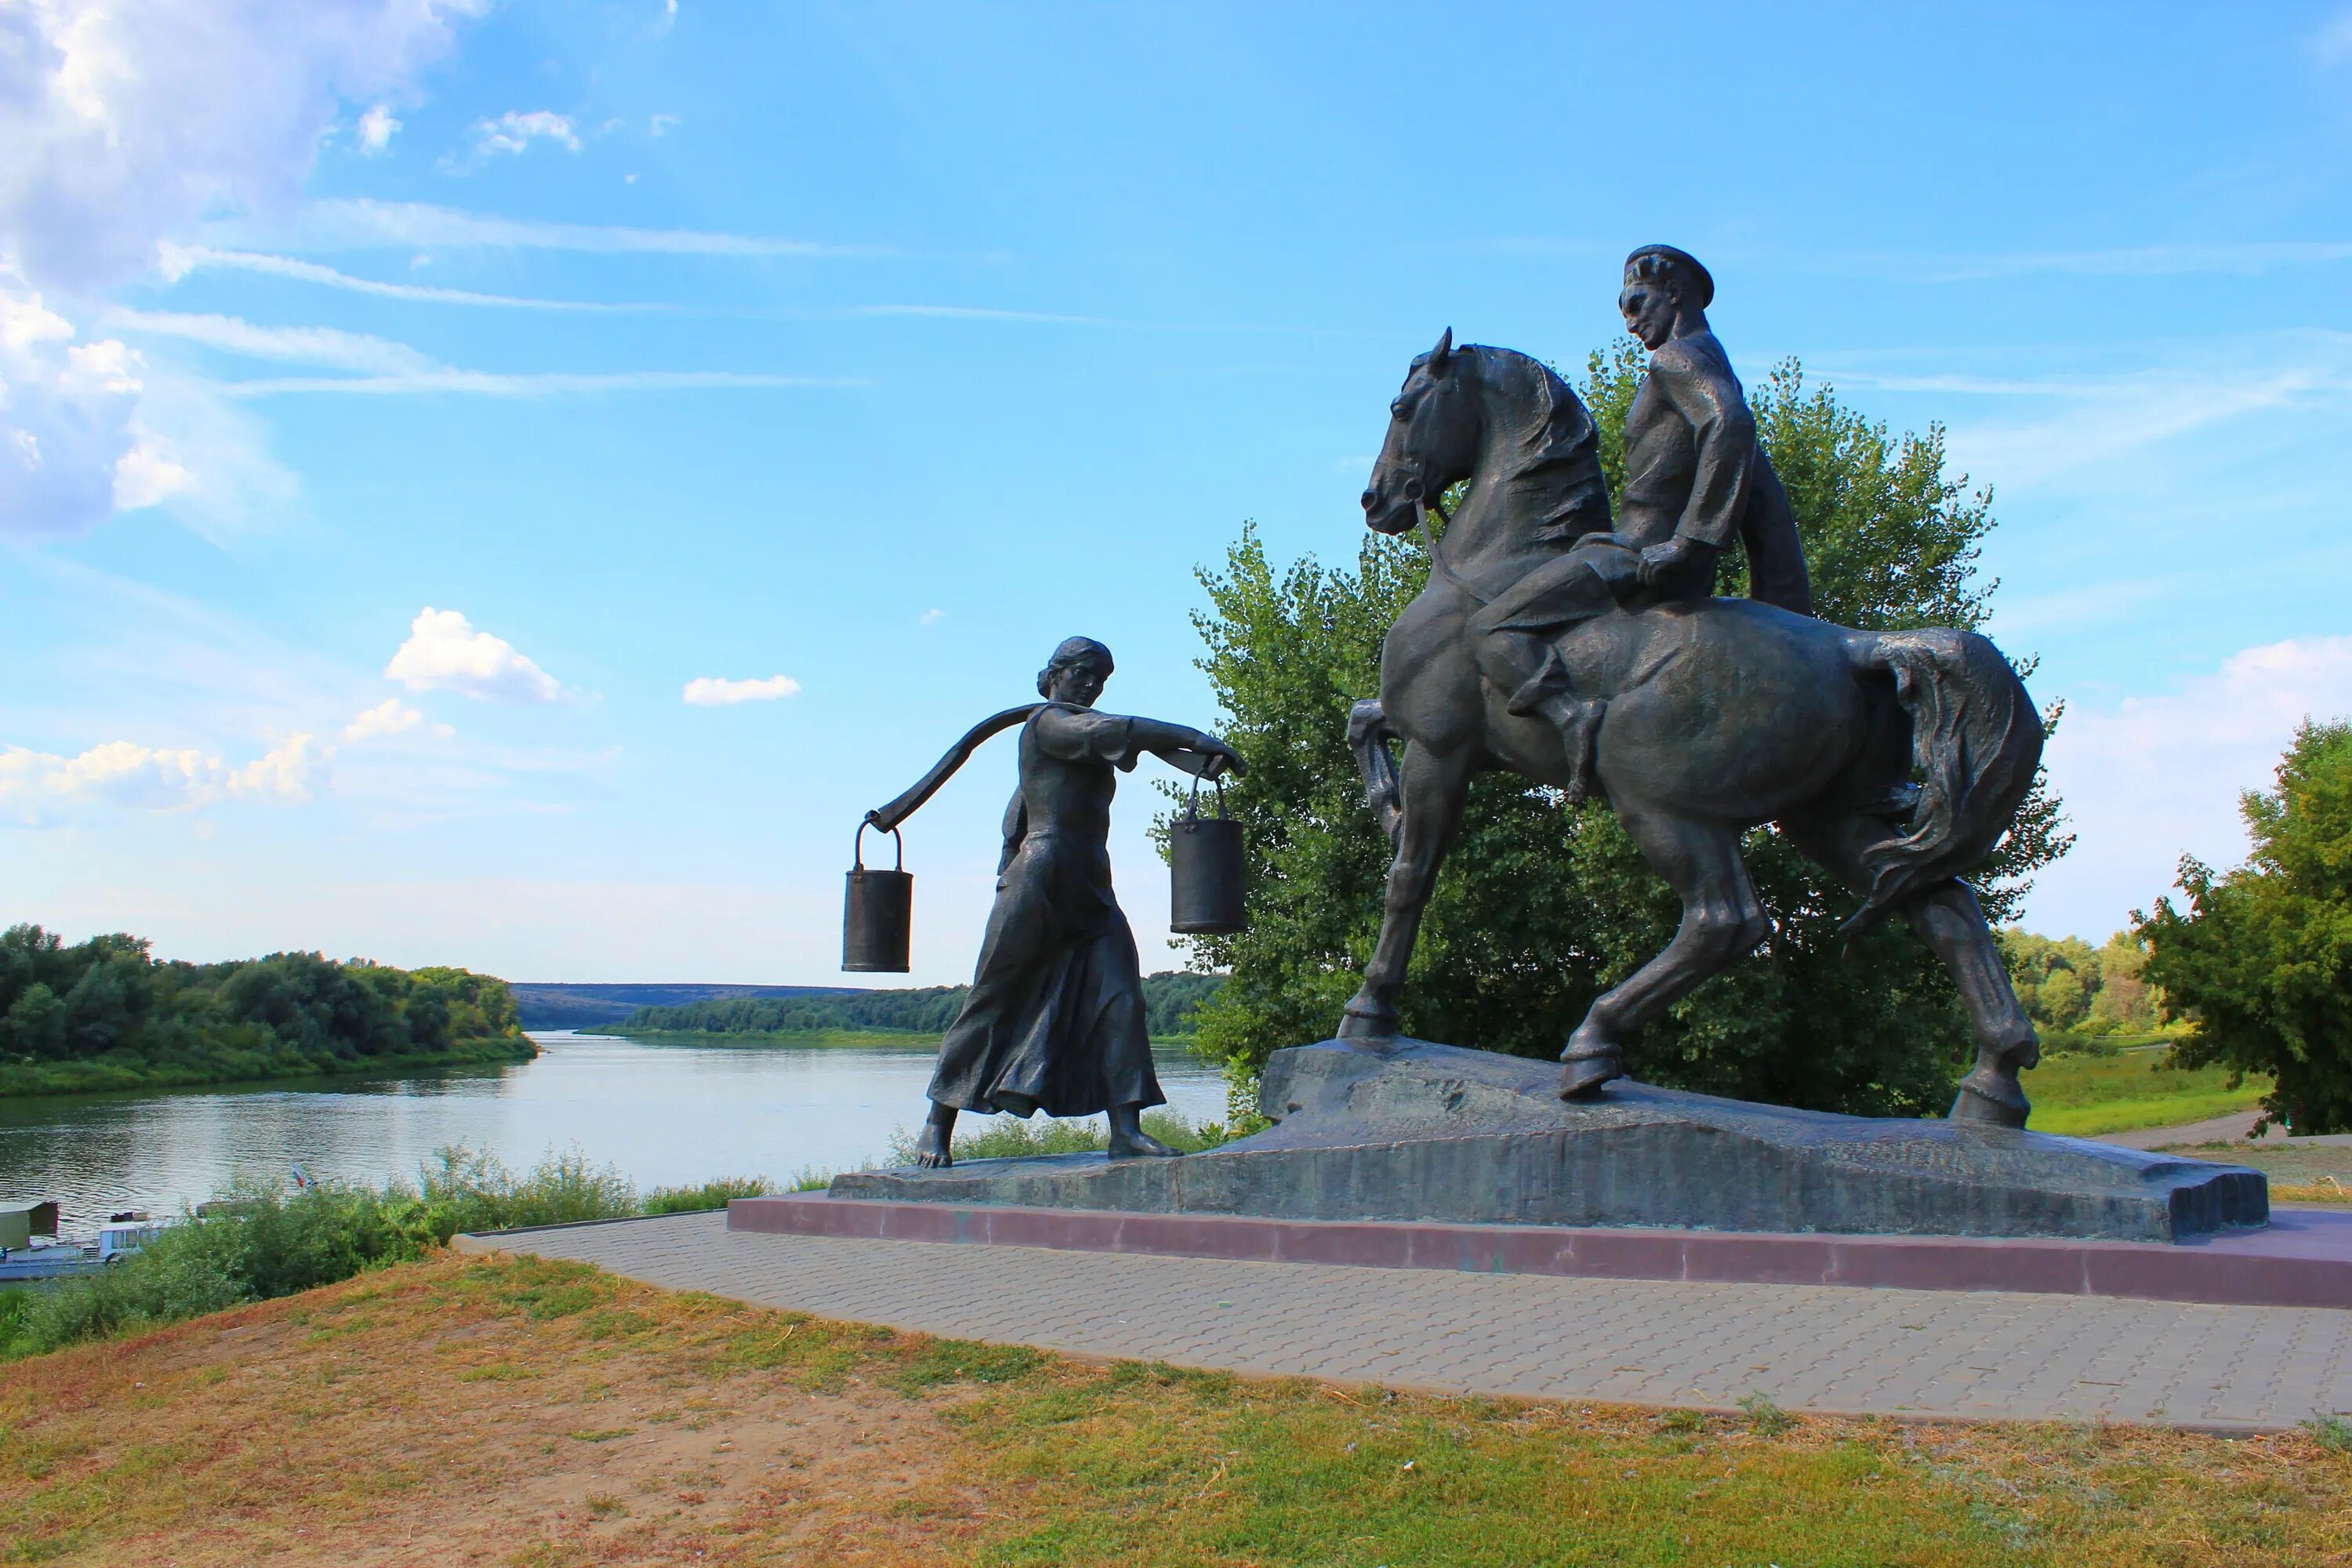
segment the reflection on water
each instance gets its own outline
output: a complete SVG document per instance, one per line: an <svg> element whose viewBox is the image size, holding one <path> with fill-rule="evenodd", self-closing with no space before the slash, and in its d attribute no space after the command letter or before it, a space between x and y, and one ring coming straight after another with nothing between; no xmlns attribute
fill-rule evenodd
<svg viewBox="0 0 2352 1568"><path fill-rule="evenodd" d="M807 1166L837 1171L881 1158L895 1130L919 1125L935 1053L931 1047L658 1045L553 1031L533 1033L543 1053L531 1064L394 1080L310 1082L301 1087L0 1100L0 1198L52 1198L61 1203L68 1230L85 1234L111 1209L136 1207L165 1213L212 1195L236 1175L278 1179L297 1161L313 1176L376 1182L414 1173L436 1148L461 1142L523 1168L551 1148L577 1146L596 1163L610 1162L642 1186L690 1184L730 1173L787 1178ZM1157 1067L1173 1109L1195 1120L1224 1115L1224 1083L1214 1071L1182 1055L1160 1055Z"/></svg>

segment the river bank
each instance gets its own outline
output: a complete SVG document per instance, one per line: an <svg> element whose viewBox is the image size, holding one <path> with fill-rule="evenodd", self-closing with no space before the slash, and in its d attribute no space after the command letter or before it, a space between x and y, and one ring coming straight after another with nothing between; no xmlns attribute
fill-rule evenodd
<svg viewBox="0 0 2352 1568"><path fill-rule="evenodd" d="M320 1058L296 1051L225 1049L200 1059L132 1065L111 1061L21 1062L0 1066L0 1100L41 1097L146 1092L193 1088L232 1089L352 1079L371 1079L479 1068L519 1065L535 1059L541 1047L527 1035L517 1035L456 1042L441 1050L394 1054L354 1059L343 1066L322 1066Z"/></svg>

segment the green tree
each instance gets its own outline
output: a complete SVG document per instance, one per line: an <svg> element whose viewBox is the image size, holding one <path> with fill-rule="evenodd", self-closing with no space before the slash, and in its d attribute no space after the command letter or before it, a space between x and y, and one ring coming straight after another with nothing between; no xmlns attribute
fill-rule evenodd
<svg viewBox="0 0 2352 1568"><path fill-rule="evenodd" d="M2147 944L2144 977L2162 991L2166 1014L2192 1021L2195 1030L2174 1049L2185 1065L2225 1064L2239 1073L2273 1073L2277 1088L2264 1101L2265 1119L2284 1120L2299 1135L2352 1131L2352 722L2304 723L2277 769L2275 792L2247 792L2241 800L2253 850L2243 866L2220 876L2192 857L2183 857L2178 880L2188 908L2159 898L2153 915L2134 914L2134 933Z"/></svg>
<svg viewBox="0 0 2352 1568"><path fill-rule="evenodd" d="M359 959L338 964L316 953L281 953L257 960L203 965L155 962L144 939L104 934L70 946L37 925L20 924L0 932L0 1094L46 1092L90 1083L89 1076L51 1072L34 1064L105 1064L114 1075L102 1087L122 1087L123 1076L168 1070L172 1083L341 1068L373 1057L520 1040L515 1003L505 982L455 968L406 972Z"/></svg>
<svg viewBox="0 0 2352 1568"><path fill-rule="evenodd" d="M2091 1007L2090 1024L2095 1027L2130 1032L2150 1032L2160 1024L2160 994L2143 977L2147 952L2146 942L2131 931L2117 931L2096 952L2101 983Z"/></svg>
<svg viewBox="0 0 2352 1568"><path fill-rule="evenodd" d="M1231 793L1252 852L1251 927L1239 936L1190 939L1194 967L1230 970L1231 980L1199 1013L1199 1047L1244 1089L1272 1049L1328 1036L1377 935L1389 847L1367 812L1342 728L1350 701L1377 692L1381 637L1423 583L1427 565L1416 543L1364 534L1352 571L1303 560L1277 571L1247 525L1222 570L1201 573L1211 607L1193 617L1207 647L1202 661L1250 773ZM1855 901L1766 827L1745 847L1774 931L1762 954L1703 987L1648 1033L1628 1065L1643 1079L1767 1100L1863 1112L1909 1113L1943 1108L1973 1039L1954 988L1930 953L1900 922L1872 931L1843 963L1834 927ZM1672 936L1680 909L1603 805L1567 808L1555 793L1498 773L1476 781L1463 835L1433 894L1408 979L1402 1024L1413 1035L1536 1056L1554 1056L1593 996L1654 956ZM1806 383L1793 361L1776 369L1753 395L1759 426L1796 509L1822 616L1862 627L1980 624L1992 587L1974 569L1990 520L1990 498L1945 475L1942 430L1896 437ZM1988 912L2007 919L2034 869L2065 852L2056 802L2040 784L1984 876ZM1622 428L1643 365L1633 350L1591 357L1584 395L1602 430L1603 463L1613 491L1622 491ZM1738 591L1746 568L1736 552L1725 562L1726 591Z"/></svg>

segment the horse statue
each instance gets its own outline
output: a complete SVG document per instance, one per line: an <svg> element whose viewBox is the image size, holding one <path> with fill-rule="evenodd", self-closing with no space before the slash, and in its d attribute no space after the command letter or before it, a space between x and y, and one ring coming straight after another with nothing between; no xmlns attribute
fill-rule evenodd
<svg viewBox="0 0 2352 1568"><path fill-rule="evenodd" d="M1482 675L1472 617L1528 571L1574 546L1604 560L1620 552L1619 582L1639 577L1634 555L1612 536L1593 421L1572 390L1543 363L1507 349L1451 343L1412 360L1362 502L1369 528L1391 536L1421 526L1433 570L1385 637L1379 700L1357 703L1349 729L1371 805L1395 844L1381 934L1339 1037L1390 1037L1417 929L1477 773L1501 767L1549 786L1603 794L1648 864L1681 898L1683 918L1669 946L1593 1003L1563 1050L1562 1099L1591 1098L1623 1071L1622 1048L1676 1001L1758 947L1770 932L1739 849L1745 831L1768 822L1863 900L1840 930L1849 942L1891 914L1901 913L1948 968L1973 1023L1979 1052L1950 1111L1954 1118L2022 1128L2030 1108L2017 1074L2039 1061L2038 1041L1965 874L1996 847L2032 784L2044 736L2024 685L1990 639L1955 628L1860 632L1746 598L1625 603L1575 626L1553 644L1578 693L1607 703L1581 759L1559 724L1510 710L1507 692ZM1423 513L1464 480L1468 486L1435 539Z"/></svg>

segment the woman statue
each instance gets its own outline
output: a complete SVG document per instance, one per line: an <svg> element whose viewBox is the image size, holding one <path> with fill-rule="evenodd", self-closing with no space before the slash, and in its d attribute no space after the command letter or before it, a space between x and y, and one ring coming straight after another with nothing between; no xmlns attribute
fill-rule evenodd
<svg viewBox="0 0 2352 1568"><path fill-rule="evenodd" d="M1117 769L1130 771L1146 752L1201 778L1244 772L1240 758L1216 737L1185 726L1093 711L1114 663L1108 648L1087 637L1070 637L1056 648L1037 681L1044 702L1023 724L1019 745L1019 787L1007 811L997 893L969 998L945 1037L929 1097L933 1103L915 1151L920 1165L947 1167L958 1110L1076 1117L1108 1111L1110 1158L1177 1154L1140 1130L1141 1110L1166 1102L1150 1059L1137 944L1113 894L1107 843Z"/></svg>

